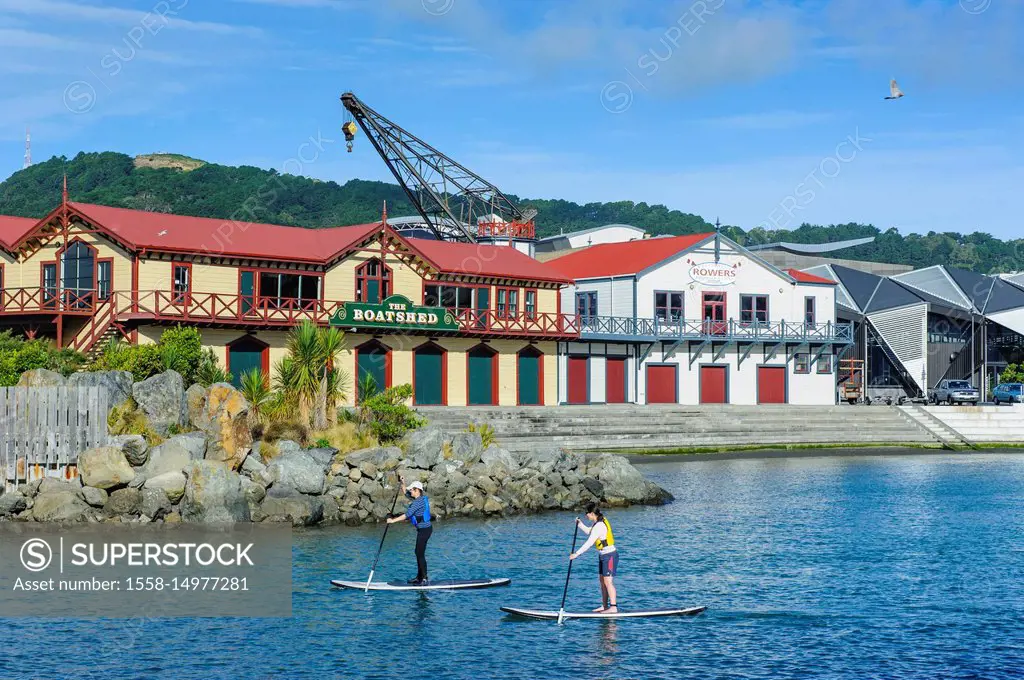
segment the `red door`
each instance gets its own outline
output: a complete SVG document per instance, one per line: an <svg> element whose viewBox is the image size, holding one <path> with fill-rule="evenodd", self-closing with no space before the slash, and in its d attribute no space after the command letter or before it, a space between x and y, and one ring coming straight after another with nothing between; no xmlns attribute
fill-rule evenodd
<svg viewBox="0 0 1024 680"><path fill-rule="evenodd" d="M626 362L625 358L610 358L606 359L606 403L626 403L626 377L625 368Z"/></svg>
<svg viewBox="0 0 1024 680"><path fill-rule="evenodd" d="M726 316L726 294L723 292L704 292L702 298L702 307L703 314L702 318L704 322L706 334L720 335L725 334L727 329Z"/></svg>
<svg viewBox="0 0 1024 680"><path fill-rule="evenodd" d="M648 365L646 369L646 391L648 404L659 403L677 403L677 365Z"/></svg>
<svg viewBox="0 0 1024 680"><path fill-rule="evenodd" d="M787 403L786 394L786 367L770 367L762 366L757 368L757 380L758 404Z"/></svg>
<svg viewBox="0 0 1024 680"><path fill-rule="evenodd" d="M568 359L568 371L567 402L573 404L582 404L589 403L588 366L588 361L586 357L580 357L570 356Z"/></svg>
<svg viewBox="0 0 1024 680"><path fill-rule="evenodd" d="M723 366L701 366L700 371L700 402L706 404L722 404L727 403L726 385L727 367Z"/></svg>

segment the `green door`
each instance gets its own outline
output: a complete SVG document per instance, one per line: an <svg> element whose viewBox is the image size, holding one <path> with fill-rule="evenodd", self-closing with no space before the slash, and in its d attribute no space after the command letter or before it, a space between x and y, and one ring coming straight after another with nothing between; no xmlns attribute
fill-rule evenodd
<svg viewBox="0 0 1024 680"><path fill-rule="evenodd" d="M253 308L255 303L255 273L252 271L241 271L239 282L241 301L241 313L244 315L249 314Z"/></svg>
<svg viewBox="0 0 1024 680"><path fill-rule="evenodd" d="M417 349L415 353L414 368L415 401L416 405L443 405L443 354L441 348L431 345Z"/></svg>
<svg viewBox="0 0 1024 680"><path fill-rule="evenodd" d="M494 393L493 370L496 359L495 355L486 348L479 347L470 351L468 355L468 405L494 405Z"/></svg>
<svg viewBox="0 0 1024 680"><path fill-rule="evenodd" d="M386 377L387 351L378 344L371 344L358 348L357 381L357 393L369 375L372 378L378 392L387 388ZM357 394L358 399L364 395Z"/></svg>
<svg viewBox="0 0 1024 680"><path fill-rule="evenodd" d="M367 293L365 303L377 304L380 303L380 282L376 279L371 279L366 282L366 291Z"/></svg>
<svg viewBox="0 0 1024 680"><path fill-rule="evenodd" d="M540 373L542 359L539 352L529 349L524 349L518 356L518 396L520 405L541 405Z"/></svg>
<svg viewBox="0 0 1024 680"><path fill-rule="evenodd" d="M228 366L232 376L232 384L237 387L241 387L241 376L252 369L263 370L263 354L265 347L253 339L243 338L230 345L228 350L229 356Z"/></svg>
<svg viewBox="0 0 1024 680"><path fill-rule="evenodd" d="M476 324L478 328L486 328L488 324L489 296L489 288L486 287L476 288L475 312L476 310Z"/></svg>

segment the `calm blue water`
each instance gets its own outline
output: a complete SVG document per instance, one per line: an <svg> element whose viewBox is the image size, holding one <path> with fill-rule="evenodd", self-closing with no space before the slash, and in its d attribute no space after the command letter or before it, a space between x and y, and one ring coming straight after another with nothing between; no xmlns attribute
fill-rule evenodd
<svg viewBox="0 0 1024 680"><path fill-rule="evenodd" d="M622 553L618 584L622 608L705 604L710 610L696 619L549 622L512 620L497 610L505 604L555 609L559 604L572 532L572 514L554 514L496 522L454 521L437 525L431 546L433 578L509 575L512 587L455 594L366 594L330 589L329 578L364 578L379 537L376 529L335 528L298 533L295 540L294 619L164 620L145 623L4 620L0 627L0 677L293 678L432 678L809 678L1012 678L1024 674L1024 455L978 455L706 461L649 465L644 469L678 497L671 506L609 512ZM378 573L387 578L406 578L414 573L411 530L395 526ZM568 609L597 606L596 559L591 553L575 566Z"/></svg>

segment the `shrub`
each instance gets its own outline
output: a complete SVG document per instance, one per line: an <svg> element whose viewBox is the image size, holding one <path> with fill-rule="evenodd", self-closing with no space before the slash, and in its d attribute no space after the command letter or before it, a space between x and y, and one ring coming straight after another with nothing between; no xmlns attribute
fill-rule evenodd
<svg viewBox="0 0 1024 680"><path fill-rule="evenodd" d="M314 448L322 448L320 449L332 448L331 443L327 438L320 437L322 438L317 439L314 444Z"/></svg>
<svg viewBox="0 0 1024 680"><path fill-rule="evenodd" d="M70 349L59 349L47 340L24 340L15 336L9 331L1 331L0 336L0 386L15 386L23 372L35 369L45 369L58 372L66 376L78 370L86 361L86 357L80 353Z"/></svg>
<svg viewBox="0 0 1024 680"><path fill-rule="evenodd" d="M304 446L308 443L310 434L308 426L301 422L297 421L278 421L271 424L265 428L263 436L263 442L276 442L280 440L289 440L294 441Z"/></svg>
<svg viewBox="0 0 1024 680"><path fill-rule="evenodd" d="M92 371L128 371L132 373L134 382L138 382L164 371L164 363L159 346L154 344L136 345L129 345L113 339L88 369Z"/></svg>
<svg viewBox="0 0 1024 680"><path fill-rule="evenodd" d="M263 371L254 367L240 376L240 390L249 405L248 420L251 428L258 424L264 422L266 415L266 407L273 397L269 388L269 378Z"/></svg>
<svg viewBox="0 0 1024 680"><path fill-rule="evenodd" d="M484 423L480 424L474 423L470 423L465 431L471 433L476 432L480 434L484 449L497 442L494 429L491 425Z"/></svg>
<svg viewBox="0 0 1024 680"><path fill-rule="evenodd" d="M999 383L1014 382L1024 382L1024 364L1009 363L999 375Z"/></svg>
<svg viewBox="0 0 1024 680"><path fill-rule="evenodd" d="M405 384L386 389L364 400L361 406L361 419L382 445L398 441L409 431L422 426L425 422L406 403L412 395L412 385Z"/></svg>
<svg viewBox="0 0 1024 680"><path fill-rule="evenodd" d="M162 333L160 341L161 355L165 364L165 368L177 371L184 379L185 386L195 383L197 372L204 356L200 331L193 327L178 326L167 329Z"/></svg>
<svg viewBox="0 0 1024 680"><path fill-rule="evenodd" d="M213 349L207 348L201 352L199 362L195 372L194 381L204 387L208 387L215 383L231 383L233 379L232 374L221 367L220 363Z"/></svg>
<svg viewBox="0 0 1024 680"><path fill-rule="evenodd" d="M376 447L379 443L374 435L366 429L359 429L355 423L347 422L338 424L326 430L314 433L318 437L317 446L319 447L321 442L327 442L327 445L342 453L346 453L361 449Z"/></svg>
<svg viewBox="0 0 1024 680"><path fill-rule="evenodd" d="M268 440L262 440L259 449L260 457L264 463L268 463L273 459L277 457L280 453L278 448L276 442L266 441Z"/></svg>
<svg viewBox="0 0 1024 680"><path fill-rule="evenodd" d="M111 409L107 419L108 430L111 435L138 434L144 436L151 447L157 445L164 441L162 437L151 428L145 415L138 410L137 403L130 397L127 402Z"/></svg>

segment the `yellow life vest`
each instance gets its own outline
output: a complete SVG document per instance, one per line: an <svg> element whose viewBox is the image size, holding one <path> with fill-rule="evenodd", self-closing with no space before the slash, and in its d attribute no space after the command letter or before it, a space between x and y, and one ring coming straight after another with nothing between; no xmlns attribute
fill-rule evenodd
<svg viewBox="0 0 1024 680"><path fill-rule="evenodd" d="M613 533L609 521L603 517L602 521L607 530L607 537L605 540L599 539L596 540L594 545L597 550L602 550L610 546L614 546L615 543Z"/></svg>

